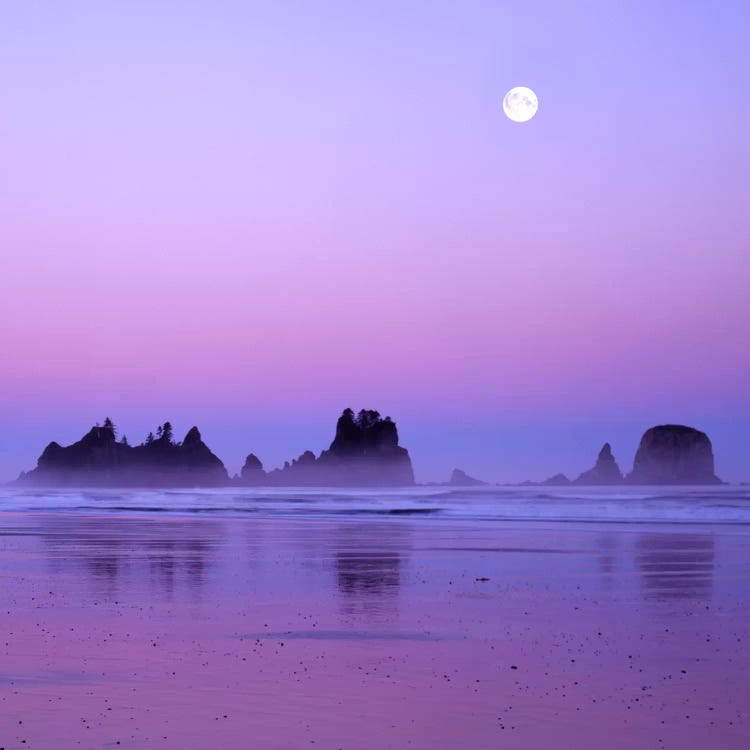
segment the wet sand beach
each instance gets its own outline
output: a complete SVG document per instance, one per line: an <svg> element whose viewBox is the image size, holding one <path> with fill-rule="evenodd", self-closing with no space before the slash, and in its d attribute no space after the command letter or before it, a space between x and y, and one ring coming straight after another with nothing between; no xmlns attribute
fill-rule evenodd
<svg viewBox="0 0 750 750"><path fill-rule="evenodd" d="M325 748L351 750L391 748L747 748L750 744L746 697L750 681L750 527L742 524L617 523L493 520L392 513L381 517L254 517L35 509L0 512L0 747L7 748Z"/></svg>

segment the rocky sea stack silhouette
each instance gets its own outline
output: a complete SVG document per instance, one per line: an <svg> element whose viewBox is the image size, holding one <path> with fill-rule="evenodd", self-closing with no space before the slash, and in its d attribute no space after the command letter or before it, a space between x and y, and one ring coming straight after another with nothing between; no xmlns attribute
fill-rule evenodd
<svg viewBox="0 0 750 750"><path fill-rule="evenodd" d="M172 425L168 422L158 428L155 436L152 432L141 445L130 446L125 437L118 441L112 420L108 419L103 424L94 427L80 440L66 448L53 441L44 450L35 469L20 476L19 481L35 485L58 486L219 486L227 483L228 476L222 461L209 450L195 426L189 431L181 443L173 440Z"/></svg>
<svg viewBox="0 0 750 750"><path fill-rule="evenodd" d="M251 484L262 484L266 477L266 473L263 469L262 463L254 453L248 455L241 471L241 480L246 483Z"/></svg>
<svg viewBox="0 0 750 750"><path fill-rule="evenodd" d="M352 409L346 409L338 420L334 439L329 448L316 457L312 451L306 451L295 460L285 463L283 468L265 472L261 463L253 453L249 455L243 468L240 481L244 484L255 485L302 486L409 486L414 484L414 474L408 451L398 444L399 440L396 424L388 417L382 418L377 411L363 409L355 415Z"/></svg>
<svg viewBox="0 0 750 750"><path fill-rule="evenodd" d="M627 477L628 483L641 484L665 484L688 485L717 484L721 482L715 474L713 453L711 441L706 434L694 428L680 425L662 425L651 428L644 433L635 456L633 470Z"/></svg>
<svg viewBox="0 0 750 750"><path fill-rule="evenodd" d="M131 446L125 437L118 440L116 428L110 419L92 428L81 440L66 447L52 441L42 453L34 470L20 475L18 482L36 486L163 487L273 486L395 487L415 485L414 473L408 451L400 445L396 424L388 417L382 418L377 411L345 409L337 421L335 435L330 447L318 455L308 450L281 468L267 472L254 452L248 455L240 475L230 480L223 463L205 444L197 427L191 428L181 442L174 441L171 423L165 422L140 445ZM644 433L637 451L632 472L624 478L607 442L600 451L595 466L571 482L564 474L557 474L542 482L524 482L523 485L540 486L644 484L649 485L701 485L722 483L715 474L713 450L708 435L694 428L680 425L659 425L651 428ZM477 486L486 484L455 468L447 485L457 487Z"/></svg>
<svg viewBox="0 0 750 750"><path fill-rule="evenodd" d="M558 473L539 483L535 483L531 482L526 484L540 484L546 486L566 486L571 484L570 479L566 475L562 473Z"/></svg>
<svg viewBox="0 0 750 750"><path fill-rule="evenodd" d="M446 484L448 486L459 487L482 486L487 486L488 483L470 476L460 469L454 469L449 480Z"/></svg>
<svg viewBox="0 0 750 750"><path fill-rule="evenodd" d="M589 485L607 485L618 484L623 481L623 475L618 466L612 453L610 443L605 443L598 455L597 462L593 468L582 473L575 481L576 484Z"/></svg>
<svg viewBox="0 0 750 750"><path fill-rule="evenodd" d="M565 474L557 474L541 482L525 481L521 486L562 486L573 485L606 486L625 484L658 485L693 485L722 484L721 480L714 474L714 458L711 442L706 434L694 428L681 425L661 425L650 428L644 433L634 460L633 471L625 478L614 457L609 443L605 443L598 455L595 466L571 482Z"/></svg>

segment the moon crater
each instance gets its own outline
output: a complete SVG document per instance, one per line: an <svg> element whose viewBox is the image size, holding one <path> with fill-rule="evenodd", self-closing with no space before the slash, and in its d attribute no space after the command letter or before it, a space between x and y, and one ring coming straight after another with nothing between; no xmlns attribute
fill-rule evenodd
<svg viewBox="0 0 750 750"><path fill-rule="evenodd" d="M526 122L533 118L538 109L538 98L532 89L524 86L517 86L508 91L503 100L503 109L508 118L515 122Z"/></svg>

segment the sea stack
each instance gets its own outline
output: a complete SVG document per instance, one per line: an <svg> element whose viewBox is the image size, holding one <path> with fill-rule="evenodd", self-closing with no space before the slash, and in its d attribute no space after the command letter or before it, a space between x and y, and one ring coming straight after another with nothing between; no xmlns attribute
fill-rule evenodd
<svg viewBox="0 0 750 750"><path fill-rule="evenodd" d="M628 483L645 484L703 485L720 483L714 472L714 458L711 441L706 434L694 428L680 425L662 425L650 428L644 433L635 457L633 470L627 477Z"/></svg>
<svg viewBox="0 0 750 750"><path fill-rule="evenodd" d="M610 443L605 443L599 453L595 466L591 469L582 473L575 481L576 484L589 485L613 485L623 483L623 475L612 453Z"/></svg>
<svg viewBox="0 0 750 750"><path fill-rule="evenodd" d="M266 478L266 472L264 471L262 462L252 453L248 455L241 471L241 478L243 483L247 484L256 485L263 484Z"/></svg>
<svg viewBox="0 0 750 750"><path fill-rule="evenodd" d="M448 482L447 483L448 486L460 487L481 486L487 486L487 482L475 478L467 474L462 469L454 469Z"/></svg>
<svg viewBox="0 0 750 750"><path fill-rule="evenodd" d="M153 487L178 486L215 486L227 484L228 476L223 463L205 444L197 427L192 427L182 442L174 441L171 423L167 422L158 428L156 435L151 433L141 445L131 446L125 438L117 440L115 426L109 418L101 425L94 426L80 441L64 447L55 442L50 443L41 454L35 469L21 475L20 481L37 486L90 486L109 487L130 486Z"/></svg>
<svg viewBox="0 0 750 750"><path fill-rule="evenodd" d="M373 410L360 410L356 415L352 409L345 409L337 422L335 436L329 448L322 451L318 457L311 451L306 451L291 462L286 462L283 468L266 473L264 477L254 471L254 483L287 486L409 486L414 485L414 474L408 451L400 445L396 424L388 417L382 418L378 412ZM243 469L243 482L247 480Z"/></svg>
<svg viewBox="0 0 750 750"><path fill-rule="evenodd" d="M355 415L351 409L346 408L337 422L335 438L327 451L323 451L317 461L323 475L327 475L340 484L394 486L414 484L414 474L408 451L399 445L399 438L396 424L387 415L384 419L374 410L361 410Z"/></svg>
<svg viewBox="0 0 750 750"><path fill-rule="evenodd" d="M191 484L195 483L201 485L218 485L226 483L228 479L228 475L223 463L209 448L202 439L201 433L197 427L193 426L186 435L181 444L176 444L176 452L178 472L186 483Z"/></svg>
<svg viewBox="0 0 750 750"><path fill-rule="evenodd" d="M563 473L558 473L537 484L545 486L566 486L571 484L571 480ZM532 483L533 485L538 483Z"/></svg>

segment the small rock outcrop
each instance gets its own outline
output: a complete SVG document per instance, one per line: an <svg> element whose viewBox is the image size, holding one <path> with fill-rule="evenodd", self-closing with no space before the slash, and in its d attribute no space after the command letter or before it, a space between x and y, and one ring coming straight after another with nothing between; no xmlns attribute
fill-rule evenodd
<svg viewBox="0 0 750 750"><path fill-rule="evenodd" d="M247 457L241 471L241 478L243 483L252 484L263 484L266 477L266 472L264 471L262 463L255 454L251 453Z"/></svg>
<svg viewBox="0 0 750 750"><path fill-rule="evenodd" d="M173 441L172 425L168 422L158 428L156 436L151 432L143 444L131 447L125 438L117 441L115 426L108 418L103 425L94 426L80 441L64 447L55 442L50 443L42 453L34 470L22 474L19 481L29 484L47 486L215 486L227 483L228 475L221 460L215 456L204 442L198 429L193 427L182 442Z"/></svg>
<svg viewBox="0 0 750 750"><path fill-rule="evenodd" d="M454 469L448 482L447 483L448 486L460 487L483 486L487 486L488 483L470 476L460 469Z"/></svg>
<svg viewBox="0 0 750 750"><path fill-rule="evenodd" d="M644 433L635 457L633 470L627 477L628 483L641 484L665 484L688 485L715 484L720 483L714 472L714 458L711 441L706 434L694 428L681 425L661 425L649 429Z"/></svg>
<svg viewBox="0 0 750 750"><path fill-rule="evenodd" d="M565 486L571 484L571 480L564 474L558 473L538 484L549 486Z"/></svg>
<svg viewBox="0 0 750 750"><path fill-rule="evenodd" d="M612 453L610 443L605 443L598 456L595 466L591 469L582 473L575 481L576 484L587 485L613 485L623 483L623 475Z"/></svg>

